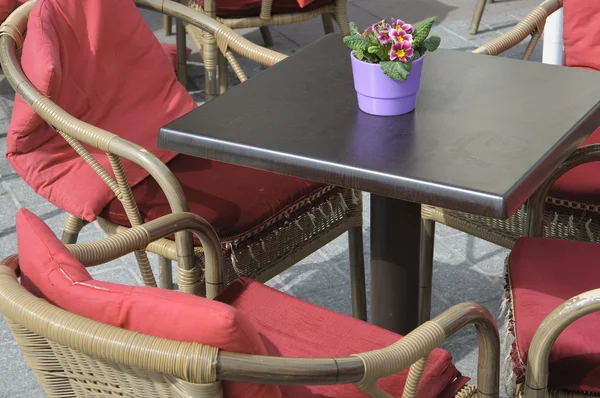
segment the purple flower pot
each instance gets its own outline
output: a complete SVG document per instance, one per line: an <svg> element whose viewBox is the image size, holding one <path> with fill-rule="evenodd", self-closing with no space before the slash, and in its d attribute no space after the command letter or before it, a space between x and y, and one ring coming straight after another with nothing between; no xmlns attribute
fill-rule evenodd
<svg viewBox="0 0 600 398"><path fill-rule="evenodd" d="M415 109L420 82L423 63L423 56L413 62L413 66L406 80L402 81L397 81L384 74L379 64L373 64L358 60L352 53L351 56L354 80L354 84L357 94L359 108L363 111L370 114L381 116L395 116L408 113Z"/></svg>

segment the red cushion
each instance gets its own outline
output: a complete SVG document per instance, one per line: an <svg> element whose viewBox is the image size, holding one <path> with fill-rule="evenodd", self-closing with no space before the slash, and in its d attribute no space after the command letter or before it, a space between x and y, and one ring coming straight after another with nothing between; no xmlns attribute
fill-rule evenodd
<svg viewBox="0 0 600 398"><path fill-rule="evenodd" d="M73 116L141 145L166 162L176 154L156 148L156 139L159 128L196 107L193 99L177 81L171 63L132 1L108 0L38 0L31 13L22 56L23 71L37 88ZM44 123L17 94L8 133L7 156L14 169L37 193L68 212L90 221L114 198L114 194L95 173L54 130ZM136 184L147 176L146 171L130 162L123 161L130 184ZM88 148L106 169L111 169L107 157L100 151Z"/></svg>
<svg viewBox="0 0 600 398"><path fill-rule="evenodd" d="M553 197L588 204L600 204L600 180L598 177L600 174L600 162L589 162L572 169L558 179L551 189L550 194ZM582 145L596 144L600 143L600 127L584 141Z"/></svg>
<svg viewBox="0 0 600 398"><path fill-rule="evenodd" d="M547 315L566 300L586 291L598 288L600 284L600 244L547 239L523 238L515 244L509 258L509 280L512 296L516 338L516 343L513 347L513 357L516 361L515 373L523 380L523 370L519 365L519 356L526 363L528 350L535 331ZM549 386L554 389L561 390L600 392L600 317L600 313L594 313L577 321L565 329L554 345L551 352Z"/></svg>
<svg viewBox="0 0 600 398"><path fill-rule="evenodd" d="M565 65L585 68L590 69L600 70L600 40L597 39L600 37L600 2L595 0L564 0L563 6L564 10L563 32L565 59Z"/></svg>
<svg viewBox="0 0 600 398"><path fill-rule="evenodd" d="M286 294L249 279L244 278L233 281L218 299L231 305L244 313L250 320L258 331L270 355L288 357L339 357L381 348L391 344L401 338L401 336L368 323L322 308ZM448 394L452 395L466 383L453 365L450 353L441 349L437 349L432 352L419 389L418 397L435 397ZM284 397L364 397L353 384L328 386L280 386ZM407 370L379 381L378 385L395 397L401 397L407 374Z"/></svg>
<svg viewBox="0 0 600 398"><path fill-rule="evenodd" d="M42 221L27 210L20 210L16 219L22 285L31 292L68 311L103 323L149 335L181 341L202 343L229 351L265 355L267 351L252 324L244 314L232 307L219 302L179 292L149 287L128 286L92 280L91 276ZM224 387L227 397L243 397L254 396L267 398L281 396L278 387L245 383L225 382Z"/></svg>
<svg viewBox="0 0 600 398"><path fill-rule="evenodd" d="M240 17L259 16L261 8L261 0L216 0L216 12L218 17L227 18ZM336 0L273 0L272 14L296 13L313 10L329 5L334 4ZM204 0L195 0L200 6L204 6Z"/></svg>
<svg viewBox="0 0 600 398"><path fill-rule="evenodd" d="M181 184L191 211L203 217L212 225L223 240L230 240L249 231L283 212L289 211L290 207L323 188L323 184L281 175L183 155L179 155L167 164ZM149 221L172 212L165 196L153 178L149 177L133 188L133 193L144 220ZM130 225L120 202L115 198L100 215L118 225Z"/></svg>
<svg viewBox="0 0 600 398"><path fill-rule="evenodd" d="M310 4L314 2L316 0L297 0L298 3L301 8L303 8Z"/></svg>
<svg viewBox="0 0 600 398"><path fill-rule="evenodd" d="M168 58L171 62L173 66L173 69L176 70L177 66L177 46L172 44L162 44L163 51L164 51ZM192 51L190 48L186 48L186 57L188 60L190 56Z"/></svg>
<svg viewBox="0 0 600 398"><path fill-rule="evenodd" d="M21 3L26 2L23 0L0 0L0 21L4 21Z"/></svg>

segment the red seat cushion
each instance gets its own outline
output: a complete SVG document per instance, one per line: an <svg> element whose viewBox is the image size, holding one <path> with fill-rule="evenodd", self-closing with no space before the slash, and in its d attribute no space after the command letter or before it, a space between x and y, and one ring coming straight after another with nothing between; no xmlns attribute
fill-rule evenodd
<svg viewBox="0 0 600 398"><path fill-rule="evenodd" d="M216 12L218 17L226 18L243 17L259 16L261 8L261 0L216 0ZM317 9L329 5L334 4L336 0L273 0L272 13L273 14L298 13ZM205 0L196 0L196 1L202 8Z"/></svg>
<svg viewBox="0 0 600 398"><path fill-rule="evenodd" d="M589 162L572 169L559 178L552 187L550 191L551 196L557 198L587 204L600 204L600 179L597 177L600 176L600 162ZM598 128L581 145L600 144L600 128Z"/></svg>
<svg viewBox="0 0 600 398"><path fill-rule="evenodd" d="M39 218L26 210L20 210L16 220L22 285L29 291L70 312L110 325L149 335L180 341L200 343L218 347L227 351L265 355L267 351L256 330L246 316L240 311L226 304L180 292L148 287L127 286L93 280L87 271ZM278 387L245 383L225 382L224 389L227 397L256 397L268 398L282 396Z"/></svg>
<svg viewBox="0 0 600 398"><path fill-rule="evenodd" d="M587 0L564 0L563 7L564 11L563 30L563 34L565 58L565 65L590 69L600 70L600 40L597 39L600 37L600 2Z"/></svg>
<svg viewBox="0 0 600 398"><path fill-rule="evenodd" d="M513 319L516 338L512 353L515 360L515 372L522 383L524 378L521 360L526 364L528 350L535 331L547 315L559 305L572 297L600 286L600 245L593 243L531 238L522 238L515 244L509 258L509 284L512 296ZM573 323L558 338L551 351L549 387L558 390L600 392L600 317L600 313L593 313Z"/></svg>
<svg viewBox="0 0 600 398"><path fill-rule="evenodd" d="M385 347L397 341L401 336L360 320L319 307L281 292L249 279L243 278L231 283L218 299L233 306L245 314L255 326L263 340L269 354L273 356L294 357L340 357ZM452 395L464 385L468 379L461 377L452 363L450 353L441 349L436 349L431 353L418 393L418 397L434 397ZM365 397L353 384L328 386L280 386L284 397ZM379 381L378 385L394 397L401 397L407 374L407 370Z"/></svg>
<svg viewBox="0 0 600 398"><path fill-rule="evenodd" d="M167 164L181 184L191 212L195 213L203 217L212 225L223 240L229 240L248 232L284 212L324 188L323 184L296 178L183 155L179 155ZM153 178L149 177L133 188L133 193L144 220L149 221L164 215L171 213L166 197ZM115 198L102 213L102 217L120 225L130 225L120 202Z"/></svg>
<svg viewBox="0 0 600 398"><path fill-rule="evenodd" d="M38 0L31 11L22 56L23 70L35 87L72 115L86 122L116 134L145 148L167 163L175 154L156 148L157 133L160 127L195 108L195 103L184 87L177 82L172 64L135 6L134 2L117 0ZM49 126L17 95L15 101L7 139L7 157L14 169L39 194L57 206L81 218L92 221L115 196L113 192L70 146L64 139ZM128 161L123 161L128 179L133 186L149 175L144 169ZM109 161L103 151L87 148L106 169L110 169Z"/></svg>

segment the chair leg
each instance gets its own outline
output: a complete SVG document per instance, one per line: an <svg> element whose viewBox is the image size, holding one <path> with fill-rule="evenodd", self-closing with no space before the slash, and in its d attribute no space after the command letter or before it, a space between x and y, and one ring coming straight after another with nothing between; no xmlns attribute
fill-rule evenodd
<svg viewBox="0 0 600 398"><path fill-rule="evenodd" d="M170 259L160 256L159 257L159 287L165 289L173 289L172 265L172 261Z"/></svg>
<svg viewBox="0 0 600 398"><path fill-rule="evenodd" d="M219 94L222 94L228 90L229 80L228 68L228 64L227 60L223 54L219 50L218 57L218 66L219 90Z"/></svg>
<svg viewBox="0 0 600 398"><path fill-rule="evenodd" d="M260 27L260 31L264 42L265 47L272 47L274 44L272 36L270 31L268 27L264 26L265 27Z"/></svg>
<svg viewBox="0 0 600 398"><path fill-rule="evenodd" d="M187 50L186 39L186 32L185 28L183 24L180 20L176 20L176 35L177 57L177 77L180 83L185 87L187 86L187 55L186 48Z"/></svg>
<svg viewBox="0 0 600 398"><path fill-rule="evenodd" d="M172 17L170 16L164 15L163 20L163 28L165 36L170 36L173 34L172 29Z"/></svg>
<svg viewBox="0 0 600 398"><path fill-rule="evenodd" d="M350 260L351 285L352 295L352 311L355 318L367 321L366 291L365 272L364 261L362 226L350 228L348 232Z"/></svg>
<svg viewBox="0 0 600 398"><path fill-rule="evenodd" d="M321 14L324 31L326 35L334 32L333 20L333 16L332 15L328 13L323 13L325 14Z"/></svg>
<svg viewBox="0 0 600 398"><path fill-rule="evenodd" d="M477 34L478 30L486 4L489 0L478 0L473 16L470 28L469 33L473 35Z"/></svg>
<svg viewBox="0 0 600 398"><path fill-rule="evenodd" d="M336 0L335 9L335 19L339 27L342 36L346 36L350 34L349 21L347 11L347 0Z"/></svg>
<svg viewBox="0 0 600 398"><path fill-rule="evenodd" d="M421 244L420 257L419 284L419 325L430 319L432 284L432 282L434 246L435 226L435 221L422 218L420 246Z"/></svg>
<svg viewBox="0 0 600 398"><path fill-rule="evenodd" d="M85 221L75 216L68 214L64 222L63 232L61 239L62 243L67 244L72 244L76 243L79 233L85 224Z"/></svg>
<svg viewBox="0 0 600 398"><path fill-rule="evenodd" d="M203 34L203 46L202 44L204 66L205 68L205 100L207 102L215 98L217 94L217 70L218 48L214 37L205 31Z"/></svg>

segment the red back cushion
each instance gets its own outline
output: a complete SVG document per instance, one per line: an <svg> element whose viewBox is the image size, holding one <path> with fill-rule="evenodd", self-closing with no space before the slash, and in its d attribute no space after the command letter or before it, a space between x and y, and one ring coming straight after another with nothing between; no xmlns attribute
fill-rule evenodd
<svg viewBox="0 0 600 398"><path fill-rule="evenodd" d="M3 21L20 5L21 1L17 0L0 0L0 21Z"/></svg>
<svg viewBox="0 0 600 398"><path fill-rule="evenodd" d="M563 6L564 12L563 33L565 57L565 65L590 69L600 70L600 1L594 0L564 0Z"/></svg>
<svg viewBox="0 0 600 398"><path fill-rule="evenodd" d="M305 7L306 6L315 1L316 0L297 0L298 3L301 8Z"/></svg>
<svg viewBox="0 0 600 398"><path fill-rule="evenodd" d="M226 351L267 355L267 350L253 325L243 313L226 304L180 292L148 287L127 286L93 280L87 271L39 218L23 208L18 212L16 221L22 285L31 292L68 311L93 320L144 334L180 341L200 343L218 347ZM281 397L278 386L272 386L244 383L224 382L224 389L227 397Z"/></svg>
<svg viewBox="0 0 600 398"><path fill-rule="evenodd" d="M156 138L160 127L193 109L196 105L183 86L177 82L171 63L132 1L115 0L38 0L31 13L22 56L23 70L35 87L72 115L86 122L104 129L142 146L159 157L165 163L176 154L156 148ZM37 193L68 212L90 221L114 198L114 194L95 173L56 132L43 122L21 98L17 95L9 128L7 157L14 169ZM130 184L135 185L148 175L142 168L125 160L124 164ZM106 169L110 168L107 157L101 151L87 148ZM83 180L86 188L81 189Z"/></svg>

